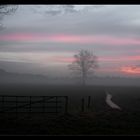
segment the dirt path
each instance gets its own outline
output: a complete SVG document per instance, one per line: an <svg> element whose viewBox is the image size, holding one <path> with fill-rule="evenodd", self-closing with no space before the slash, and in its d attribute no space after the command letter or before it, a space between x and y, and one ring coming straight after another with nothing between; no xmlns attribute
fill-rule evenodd
<svg viewBox="0 0 140 140"><path fill-rule="evenodd" d="M111 100L112 99L112 95L108 92L106 90L106 102L111 108L115 109L122 110L120 107Z"/></svg>

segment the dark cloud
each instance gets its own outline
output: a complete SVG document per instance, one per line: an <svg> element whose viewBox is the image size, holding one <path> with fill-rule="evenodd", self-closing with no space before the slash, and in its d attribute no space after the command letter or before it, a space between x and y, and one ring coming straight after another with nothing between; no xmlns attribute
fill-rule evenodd
<svg viewBox="0 0 140 140"><path fill-rule="evenodd" d="M42 11L42 6L38 6L32 7L32 11L33 9L34 13L38 13L44 15L48 15L55 16L63 14L66 14L78 12L78 10L76 10L74 5L51 5L47 6L48 5L44 6L43 5L43 9Z"/></svg>

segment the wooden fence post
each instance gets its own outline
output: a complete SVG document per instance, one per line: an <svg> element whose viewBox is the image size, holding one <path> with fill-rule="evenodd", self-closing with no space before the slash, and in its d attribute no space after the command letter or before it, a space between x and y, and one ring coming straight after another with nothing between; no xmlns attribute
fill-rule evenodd
<svg viewBox="0 0 140 140"><path fill-rule="evenodd" d="M30 96L29 103L30 101L29 106L29 111L31 114L31 108L32 110L31 105L31 100L32 96Z"/></svg>
<svg viewBox="0 0 140 140"><path fill-rule="evenodd" d="M43 113L45 113L45 100L46 102L45 98L46 100L45 96L42 96L43 101L42 104L43 109Z"/></svg>
<svg viewBox="0 0 140 140"><path fill-rule="evenodd" d="M56 95L56 115L58 112L58 101L57 103L58 99Z"/></svg>
<svg viewBox="0 0 140 140"><path fill-rule="evenodd" d="M90 109L91 107L91 96L88 96L88 103L87 108Z"/></svg>
<svg viewBox="0 0 140 140"><path fill-rule="evenodd" d="M2 108L3 112L2 110L3 114L5 111L3 110L5 110L4 97L3 95L2 97Z"/></svg>
<svg viewBox="0 0 140 140"><path fill-rule="evenodd" d="M16 120L18 117L18 96L16 96Z"/></svg>
<svg viewBox="0 0 140 140"><path fill-rule="evenodd" d="M85 102L84 98L82 98L82 102L81 111L84 112L85 110Z"/></svg>
<svg viewBox="0 0 140 140"><path fill-rule="evenodd" d="M65 99L66 99L65 106L65 114L69 113L68 112L68 96L66 96Z"/></svg>

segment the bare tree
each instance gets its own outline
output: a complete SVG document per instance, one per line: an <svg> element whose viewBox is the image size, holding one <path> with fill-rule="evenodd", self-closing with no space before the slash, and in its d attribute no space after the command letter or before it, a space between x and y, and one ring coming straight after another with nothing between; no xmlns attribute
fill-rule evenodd
<svg viewBox="0 0 140 140"><path fill-rule="evenodd" d="M97 62L97 57L93 55L93 53L87 50L80 50L78 54L74 55L74 62L73 60L72 64L68 65L69 69L76 73L77 74L79 74L81 78L82 82L82 83L85 87L87 79L89 75L93 74L95 69L96 68L98 67Z"/></svg>

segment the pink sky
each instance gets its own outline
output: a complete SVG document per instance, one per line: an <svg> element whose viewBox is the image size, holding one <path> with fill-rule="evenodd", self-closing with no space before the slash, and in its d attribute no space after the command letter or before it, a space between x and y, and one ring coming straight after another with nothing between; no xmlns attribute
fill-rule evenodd
<svg viewBox="0 0 140 140"><path fill-rule="evenodd" d="M8 34L0 35L0 41L20 41L27 42L25 41L38 42L44 42L61 43L65 43L70 44L68 43L89 44L93 44L110 45L109 47L113 49L114 49L113 46L134 45L140 45L140 40L138 39L131 38L125 37L121 37L97 35L78 35L60 34L44 34L22 33L15 33L13 34ZM106 62L112 63L119 62L119 63L124 62L132 62L139 61L140 63L140 55L138 55L128 56L127 54L123 56L105 56L103 55L98 58L98 61L103 63ZM101 73L106 72L116 72L125 73L136 74L140 74L140 68L134 69L131 67L131 63L130 66L125 67L118 67L118 69L115 69L111 68L99 70ZM52 61L60 62L65 63L70 63L75 59L72 57L58 56L54 56L52 59ZM140 51L138 48L136 52ZM126 51L127 53L127 50Z"/></svg>
<svg viewBox="0 0 140 140"><path fill-rule="evenodd" d="M45 7L40 5L39 7L31 6L25 6L21 5L12 15L5 16L2 21L3 24L6 28L0 32L0 68L5 69L8 71L12 70L11 65L15 71L18 72L19 66L17 65L21 65L21 71L29 73L27 72L37 71L30 65L27 64L30 63L39 69L39 72L43 71L43 72L47 73L49 68L52 73L62 73L62 75L65 73L69 74L67 65L74 61L73 55L75 55L79 50L83 49L91 51L97 56L97 60L99 63L99 69L95 73L107 76L110 75L126 76L133 75L140 75L140 69L138 65L140 64L140 35L139 31L140 27L140 16L139 12L140 10L140 6L105 6L98 8L83 5L84 10L80 10L81 6L72 7L63 6L57 7L49 6ZM74 9L77 12L73 12Z"/></svg>
<svg viewBox="0 0 140 140"><path fill-rule="evenodd" d="M116 74L116 72L121 74L125 73L123 74L139 75L140 75L140 67L138 67L138 66L134 68L134 67L130 65L131 66L126 66L115 68L117 67L102 68L98 70L98 72L103 73L108 73L112 72L111 73L115 72ZM107 62L116 62L116 61L120 62L125 61L123 62L133 61L131 62L139 60L140 62L140 56L128 56L126 57L117 57L119 58L115 57L100 57L98 60L102 62L102 63ZM75 59L72 57L65 57L55 56L57 57L53 57L52 60L54 61L65 63L70 63L74 61Z"/></svg>
<svg viewBox="0 0 140 140"><path fill-rule="evenodd" d="M140 67L135 67L135 68L131 66L125 66L121 68L121 71L125 73L134 74L140 75Z"/></svg>
<svg viewBox="0 0 140 140"><path fill-rule="evenodd" d="M113 45L140 45L140 39L137 39L125 37L121 37L97 35L78 35L60 34L50 34L52 35L47 34L43 34L23 33L12 33L14 34L10 34L0 35L0 41L23 41L40 42L48 42L65 43L72 43L89 44L96 44Z"/></svg>

